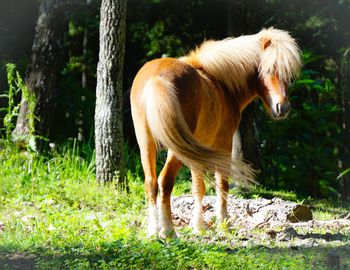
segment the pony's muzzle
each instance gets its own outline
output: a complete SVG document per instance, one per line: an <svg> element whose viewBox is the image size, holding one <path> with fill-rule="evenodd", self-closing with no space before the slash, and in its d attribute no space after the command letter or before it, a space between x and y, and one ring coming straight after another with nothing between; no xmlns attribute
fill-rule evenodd
<svg viewBox="0 0 350 270"><path fill-rule="evenodd" d="M289 101L282 103L277 103L275 107L274 109L273 107L272 113L275 118L283 118L287 116L290 110L291 106L290 102Z"/></svg>

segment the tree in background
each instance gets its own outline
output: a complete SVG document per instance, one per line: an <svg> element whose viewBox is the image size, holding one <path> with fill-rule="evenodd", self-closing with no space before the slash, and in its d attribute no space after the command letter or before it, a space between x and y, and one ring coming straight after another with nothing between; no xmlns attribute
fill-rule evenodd
<svg viewBox="0 0 350 270"><path fill-rule="evenodd" d="M341 130L341 146L340 151L339 166L344 172L341 177L337 177L342 179L341 186L342 190L341 191L342 197L345 199L350 199L350 135L350 80L349 76L350 72L350 48L347 48L343 54L343 59L341 60L340 69L339 83L340 89L340 116L339 118Z"/></svg>
<svg viewBox="0 0 350 270"><path fill-rule="evenodd" d="M16 127L12 134L16 137L21 136L25 136L32 132L31 129L36 137L48 137L54 126L54 114L57 102L57 97L60 73L62 71L64 63L64 38L67 27L67 22L65 14L65 1L55 0L42 0L40 7L40 12L38 17L30 62L27 68L25 81L28 88L29 94L35 102L35 107L33 113L35 117L33 127L30 127L30 119L28 119L30 105L27 97L22 96L22 101L17 121ZM42 148L42 140L38 140L38 149Z"/></svg>
<svg viewBox="0 0 350 270"><path fill-rule="evenodd" d="M127 91L137 71L146 61L163 56L179 57L206 39L223 39L231 32L233 36L258 32L261 28L272 26L290 31L304 51L305 65L301 77L290 89L290 95L292 110L287 121L268 123L270 119L261 113L253 114L261 109L261 103L257 102L249 117L253 116L254 122L242 120L242 126L247 122L250 126L250 131L259 131L254 136L244 135L244 139L258 137L258 142L243 144L249 146L257 147L258 159L261 169L260 177L265 187L292 190L308 195L337 198L342 194L344 199L349 196L349 152L350 147L349 126L349 55L348 48L350 43L349 22L350 2L345 0L316 0L312 1L296 0L292 1L278 0L227 0L223 1L201 0L184 1L180 0L127 0L127 9L125 67L123 79L124 96L127 104L128 96ZM79 2L79 9L74 10L70 18L69 29L66 33L66 48L69 56L60 81L58 102L55 119L55 133L51 132L50 140L58 141L80 136L86 143L93 137L91 133L95 107L96 67L98 60L98 29L100 0L92 0L87 11L81 7L91 0L64 0L67 2ZM12 0L0 2L0 30L1 34L0 55L0 63L15 62L22 73L28 61L30 46L20 49L25 44L32 44L32 35L23 35L23 31L30 34L29 21L35 21L37 14L28 7L37 3L36 0ZM124 137L132 148L135 144L134 132L128 106L123 107L124 126ZM6 90L4 68L0 69L0 93ZM6 106L8 100L0 97L0 107ZM253 162L246 154L257 152L245 150L245 158ZM231 16L228 16L228 4L232 4ZM29 12L19 13L22 6ZM0 134L2 126L2 116L0 111ZM19 16L21 20L8 20Z"/></svg>
<svg viewBox="0 0 350 270"><path fill-rule="evenodd" d="M260 155L258 147L259 143L259 136L255 118L257 107L256 102L252 102L243 112L238 132L234 140L234 151L241 152L243 159L247 161L252 165L254 169L259 170L261 169L260 162ZM256 23L256 17L258 17L260 9L260 4L253 0L228 0L227 27L228 36L239 36L243 34L252 34L258 32L260 30ZM263 181L263 177L259 177L259 181ZM236 149L241 147L241 151Z"/></svg>
<svg viewBox="0 0 350 270"><path fill-rule="evenodd" d="M122 185L124 180L123 173L123 151L124 147L122 119L122 86L125 38L126 4L126 0L102 0L100 12L100 44L99 61L97 69L96 103L95 112L95 136L96 158L96 175L97 181L102 183L109 182L116 179Z"/></svg>

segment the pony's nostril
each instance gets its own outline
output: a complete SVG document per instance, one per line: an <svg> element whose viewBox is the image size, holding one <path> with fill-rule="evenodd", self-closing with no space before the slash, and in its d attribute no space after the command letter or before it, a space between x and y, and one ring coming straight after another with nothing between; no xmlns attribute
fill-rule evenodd
<svg viewBox="0 0 350 270"><path fill-rule="evenodd" d="M278 103L276 105L276 111L277 115L281 115L281 105L282 104Z"/></svg>
<svg viewBox="0 0 350 270"><path fill-rule="evenodd" d="M275 109L273 111L274 116L277 117L283 117L287 115L291 107L290 101L289 103L288 101L283 103L278 103L275 105Z"/></svg>

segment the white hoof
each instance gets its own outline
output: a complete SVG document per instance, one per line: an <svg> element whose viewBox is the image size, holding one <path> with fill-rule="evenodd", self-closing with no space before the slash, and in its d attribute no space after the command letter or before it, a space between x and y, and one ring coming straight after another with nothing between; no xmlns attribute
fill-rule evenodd
<svg viewBox="0 0 350 270"><path fill-rule="evenodd" d="M176 234L175 230L166 231L164 230L160 230L159 235L160 238L164 239L173 238L177 238L177 234Z"/></svg>
<svg viewBox="0 0 350 270"><path fill-rule="evenodd" d="M151 238L158 235L159 231L159 228L158 227L153 225L151 226L149 225L147 229L147 238Z"/></svg>
<svg viewBox="0 0 350 270"><path fill-rule="evenodd" d="M196 234L201 234L205 232L205 228L204 221L203 219L196 220L192 219L190 225L192 228L193 233Z"/></svg>

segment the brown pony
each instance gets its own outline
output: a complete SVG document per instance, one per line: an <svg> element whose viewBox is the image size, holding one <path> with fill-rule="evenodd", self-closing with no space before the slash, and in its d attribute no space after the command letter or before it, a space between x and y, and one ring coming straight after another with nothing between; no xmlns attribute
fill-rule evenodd
<svg viewBox="0 0 350 270"><path fill-rule="evenodd" d="M301 66L300 50L294 40L286 31L270 28L261 30L258 34L225 39L220 41L207 41L186 56L177 59L171 58L156 59L145 64L135 77L131 92L131 101L132 115L138 143L140 148L142 164L145 176L145 186L148 203L148 236L158 234L162 237L175 235L172 223L170 197L177 172L183 163L191 169L192 181L192 192L194 199L194 214L191 222L195 233L204 230L202 201L205 191L203 172L208 171L215 174L218 203L217 209L218 221L227 219L227 193L229 188L227 177L246 182L253 180L253 173L249 166L231 156L233 134L237 129L243 109L256 97L260 97L273 118L280 119L286 117L290 109L290 105L287 95L287 86L298 73ZM157 181L156 170L156 153L160 144L168 149L167 159ZM158 189L161 195L157 203Z"/></svg>

